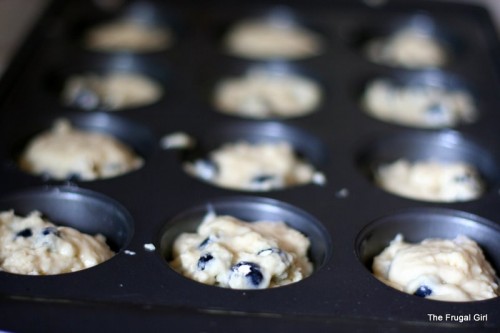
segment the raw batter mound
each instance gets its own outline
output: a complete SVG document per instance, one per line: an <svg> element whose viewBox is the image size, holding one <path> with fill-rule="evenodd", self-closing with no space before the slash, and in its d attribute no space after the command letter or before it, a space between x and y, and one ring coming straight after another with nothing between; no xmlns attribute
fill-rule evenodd
<svg viewBox="0 0 500 333"><path fill-rule="evenodd" d="M192 162L188 162L184 165L187 172L216 185L226 188L254 191L265 191L313 182L315 171L311 165L298 158L290 144L285 142L251 143L243 142L229 143L224 145L218 149L211 152L208 159L199 159Z"/></svg>
<svg viewBox="0 0 500 333"><path fill-rule="evenodd" d="M0 270L18 274L33 275L49 275L73 272L94 266L111 258L114 254L106 244L104 236L99 234L94 236L83 234L73 228L58 226L42 218L40 213L36 211L32 212L26 218L15 215L13 211L0 212Z"/></svg>
<svg viewBox="0 0 500 333"><path fill-rule="evenodd" d="M207 214L196 233L183 233L175 241L173 247L173 260L170 264L179 272L185 276L202 283L233 289L261 289L285 285L296 282L312 274L313 267L307 256L307 252L310 245L309 239L299 232L289 227L284 222L272 221L245 222L230 216L217 216L213 214Z"/></svg>
<svg viewBox="0 0 500 333"><path fill-rule="evenodd" d="M102 109L112 111L143 106L154 103L161 98L163 92L160 84L145 76L137 73L133 73L115 72L116 73L75 75L71 77L66 81L62 95L63 101L65 105L78 107L85 110L89 110Z"/></svg>
<svg viewBox="0 0 500 333"><path fill-rule="evenodd" d="M123 20L99 25L89 30L85 37L84 43L86 48L96 51L115 52L151 52L163 50L171 46L173 39L172 33L170 29L166 27L156 27L132 20Z"/></svg>
<svg viewBox="0 0 500 333"><path fill-rule="evenodd" d="M448 60L447 52L443 46L435 39L426 33L414 28L407 28L387 37L377 38L367 43L365 50L367 57L372 61L376 63L392 66L398 66L413 69L417 69L429 67L437 67L445 65Z"/></svg>
<svg viewBox="0 0 500 333"><path fill-rule="evenodd" d="M474 166L461 162L418 161L413 163L402 159L388 164L382 165L376 170L375 175L376 183L384 189L390 192L401 196L418 200L441 202L447 202L464 201L476 199L483 193L485 186Z"/></svg>
<svg viewBox="0 0 500 333"><path fill-rule="evenodd" d="M375 276L380 280L390 286L407 293L435 300L448 301L474 301L498 297L498 280L492 267L486 260L478 244L465 236L461 235L452 240L442 239L426 239L417 244L411 244L403 241L403 237L400 233L382 253L375 257L372 268Z"/></svg>
<svg viewBox="0 0 500 333"><path fill-rule="evenodd" d="M215 104L218 110L224 113L246 117L255 118L282 117L280 118L299 116L309 114L316 108L321 99L320 86L308 78L296 74L286 73L275 73L263 70L253 70L240 77L234 77L225 79L217 85L215 93Z"/></svg>
<svg viewBox="0 0 500 333"><path fill-rule="evenodd" d="M244 20L235 25L230 31L225 40L225 45L231 54L247 58L260 59L280 58L291 59L296 59L314 56L320 53L322 49L320 37L313 32L299 26L288 20L280 19L254 19Z"/></svg>
<svg viewBox="0 0 500 333"><path fill-rule="evenodd" d="M100 178L107 178L117 176L136 169L142 166L143 160L139 157L129 148L111 136L101 133L84 131L73 128L67 120L58 120L51 130L41 133L30 142L20 158L20 167L30 173L47 176L51 178L61 180L74 177L80 180L92 180Z"/></svg>
<svg viewBox="0 0 500 333"><path fill-rule="evenodd" d="M421 128L436 128L451 127L461 123L469 123L475 121L477 114L477 110L472 96L464 90L422 85L399 85L388 80L384 79L377 79L369 84L364 94L362 102L365 110L368 114L380 120L397 124Z"/></svg>

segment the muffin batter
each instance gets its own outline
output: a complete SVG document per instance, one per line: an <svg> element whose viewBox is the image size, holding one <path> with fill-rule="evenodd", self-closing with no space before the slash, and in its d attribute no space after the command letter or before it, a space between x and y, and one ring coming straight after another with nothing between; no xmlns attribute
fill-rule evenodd
<svg viewBox="0 0 500 333"><path fill-rule="evenodd" d="M114 72L116 73L76 75L71 77L66 81L62 95L64 104L70 106L75 106L87 110L103 109L111 111L148 105L158 101L162 95L162 89L159 83L143 75L136 73Z"/></svg>
<svg viewBox="0 0 500 333"><path fill-rule="evenodd" d="M80 180L92 180L100 178L107 178L117 176L136 169L142 166L143 160L139 157L129 148L111 136L96 132L88 132L72 128L69 122L65 120L59 120L54 125L52 129L42 133L32 140L22 154L20 161L21 168L31 173L61 180L74 177Z"/></svg>
<svg viewBox="0 0 500 333"><path fill-rule="evenodd" d="M407 28L387 37L376 38L367 43L365 51L369 59L374 62L391 66L405 67L411 69L417 69L429 67L436 67L443 66L447 61L447 53L445 49L436 39L424 32L414 28Z"/></svg>
<svg viewBox="0 0 500 333"><path fill-rule="evenodd" d="M58 226L42 218L40 212L34 211L26 217L16 216L12 210L0 212L0 270L18 274L33 275L48 275L72 272L92 267L111 258L114 254L106 244L104 236L100 235L92 236L81 233L73 228Z"/></svg>
<svg viewBox="0 0 500 333"><path fill-rule="evenodd" d="M320 87L316 83L309 79L299 75L288 73L275 73L259 69L251 71L240 77L236 77L228 78L222 81L217 85L215 93L215 105L221 112L245 117L256 118L281 117L291 117L304 115L312 112L317 106L321 100Z"/></svg>
<svg viewBox="0 0 500 333"><path fill-rule="evenodd" d="M473 200L479 197L483 192L485 187L478 173L474 167L468 164L461 162L454 162L424 161L412 162L402 159L381 166L376 171L375 176L377 184L389 192L405 197L420 200L442 202L449 202Z"/></svg>
<svg viewBox="0 0 500 333"><path fill-rule="evenodd" d="M255 191L266 191L296 185L310 183L316 175L313 167L296 156L290 144L283 142L273 142L250 143L242 141L234 143L228 143L216 150L211 152L208 159L198 159L193 162L186 162L185 167L187 172L216 185L227 188Z"/></svg>
<svg viewBox="0 0 500 333"><path fill-rule="evenodd" d="M183 233L174 241L172 267L185 276L202 283L233 289L261 289L285 285L299 281L312 273L313 267L307 256L307 252L310 245L309 239L299 232L287 226L284 222L276 221L269 221L245 222L230 216L217 216L213 214L207 214L196 233Z"/></svg>
<svg viewBox="0 0 500 333"><path fill-rule="evenodd" d="M159 51L168 48L172 43L173 38L171 30L166 27L156 27L145 24L138 21L130 20L123 20L99 25L89 30L85 37L84 43L87 48L94 51L117 52L121 51L136 52L150 52Z"/></svg>
<svg viewBox="0 0 500 333"><path fill-rule="evenodd" d="M286 19L273 18L271 19L252 19L244 20L235 25L230 31L225 40L225 44L228 50L231 54L247 58L262 59L278 58L295 59L309 57L319 54L322 50L320 38L313 32L301 27L294 23Z"/></svg>
<svg viewBox="0 0 500 333"><path fill-rule="evenodd" d="M474 101L471 95L464 90L456 89L449 89L442 87L423 85L400 85L385 79L376 79L369 84L364 94L362 102L366 112L370 115L380 120L392 123L409 126L423 128L438 128L455 126L460 123L468 123L472 122L476 119L477 111Z"/></svg>
<svg viewBox="0 0 500 333"><path fill-rule="evenodd" d="M407 293L435 300L448 301L474 301L498 297L498 280L492 267L486 260L478 244L465 236L461 235L452 240L442 239L426 239L417 244L411 244L403 241L403 237L400 233L382 253L374 258L373 267L373 273L379 279L390 286Z"/></svg>

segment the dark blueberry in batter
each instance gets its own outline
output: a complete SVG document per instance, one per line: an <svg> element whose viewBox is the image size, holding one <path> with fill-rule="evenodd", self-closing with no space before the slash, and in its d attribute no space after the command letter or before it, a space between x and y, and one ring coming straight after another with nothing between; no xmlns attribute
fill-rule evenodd
<svg viewBox="0 0 500 333"><path fill-rule="evenodd" d="M212 236L210 236L208 237L199 244L198 249L202 250L204 248L210 243L214 240L213 239Z"/></svg>
<svg viewBox="0 0 500 333"><path fill-rule="evenodd" d="M263 279L263 274L261 273L260 266L254 263L250 262L244 262L244 261L236 264L232 267L232 271L242 275L249 280L249 281L252 285L256 287L259 286Z"/></svg>
<svg viewBox="0 0 500 333"><path fill-rule="evenodd" d="M467 173L468 174L458 175L454 177L454 181L458 183L465 183L470 181L472 177L471 175Z"/></svg>
<svg viewBox="0 0 500 333"><path fill-rule="evenodd" d="M421 297L426 297L432 294L432 290L428 287L424 285L421 285L414 293L414 295Z"/></svg>
<svg viewBox="0 0 500 333"><path fill-rule="evenodd" d="M260 175L255 177L250 181L253 183L262 184L260 183L272 182L275 178L275 176L273 175Z"/></svg>
<svg viewBox="0 0 500 333"><path fill-rule="evenodd" d="M202 271L205 269L207 263L213 259L215 258L209 253L207 253L203 255L199 258L197 265L198 269Z"/></svg>
<svg viewBox="0 0 500 333"><path fill-rule="evenodd" d="M22 230L18 232L17 231L16 237L20 237L27 238L32 236L33 234L31 229L29 228L27 228Z"/></svg>
<svg viewBox="0 0 500 333"><path fill-rule="evenodd" d="M273 248L264 249L256 253L260 256L265 256L273 254L278 254L283 262L288 265L290 263L288 258L287 253L280 249L280 248L275 247Z"/></svg>
<svg viewBox="0 0 500 333"><path fill-rule="evenodd" d="M42 230L42 234L45 236L53 234L54 235L58 237L60 237L60 234L56 227L47 227Z"/></svg>
<svg viewBox="0 0 500 333"><path fill-rule="evenodd" d="M438 103L430 105L427 109L427 113L431 114L432 115L439 115L446 114L447 112L447 108L443 105L439 103Z"/></svg>

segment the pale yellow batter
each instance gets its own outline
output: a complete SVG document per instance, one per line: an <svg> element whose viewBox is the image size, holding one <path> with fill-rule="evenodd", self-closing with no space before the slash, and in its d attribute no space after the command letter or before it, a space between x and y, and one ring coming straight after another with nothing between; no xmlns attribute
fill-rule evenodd
<svg viewBox="0 0 500 333"><path fill-rule="evenodd" d="M498 284L498 279L495 275L495 271L486 260L482 251L477 243L465 236L458 236L454 239L425 239L421 243L411 244L403 241L403 237L400 233L382 253L375 257L372 268L375 276L383 282L401 291L434 300L449 301L474 301L497 297L499 293Z"/></svg>
<svg viewBox="0 0 500 333"><path fill-rule="evenodd" d="M94 236L84 234L70 227L56 226L49 221L42 218L40 213L35 211L24 217L15 215L13 211L0 212L0 270L18 274L33 275L49 275L73 272L91 267L110 259L114 254L105 242L105 237L99 234Z"/></svg>
<svg viewBox="0 0 500 333"><path fill-rule="evenodd" d="M62 95L63 103L69 106L75 106L87 110L94 110L99 108L104 110L113 111L144 106L156 102L162 97L163 93L161 85L154 80L138 73L115 72L111 72L106 74L97 74L93 73L72 76L66 81Z"/></svg>
<svg viewBox="0 0 500 333"><path fill-rule="evenodd" d="M229 52L235 55L247 58L262 59L279 58L292 59L296 59L314 56L322 52L321 39L317 34L305 28L299 26L289 20L273 18L274 19L252 19L244 20L235 25L229 32L225 40L225 44Z"/></svg>
<svg viewBox="0 0 500 333"><path fill-rule="evenodd" d="M218 216L214 214L207 214L196 233L183 233L175 241L173 247L173 259L170 264L183 275L199 282L216 286L235 289L261 289L285 285L299 281L312 273L313 267L307 256L307 252L310 245L309 239L299 232L278 221L268 221L246 222L237 219L231 216Z"/></svg>
<svg viewBox="0 0 500 333"><path fill-rule="evenodd" d="M89 49L97 51L116 52L120 51L139 52L146 52L159 51L170 47L173 41L173 33L168 27L155 27L133 20L124 20L99 25L90 29L85 36L84 44Z"/></svg>
<svg viewBox="0 0 500 333"><path fill-rule="evenodd" d="M485 191L485 186L478 172L475 167L463 162L443 162L430 160L424 161L411 162L403 159L391 163L382 165L375 171L375 179L378 185L390 192L405 197L420 200L440 202L451 202L472 200L478 198Z"/></svg>
<svg viewBox="0 0 500 333"><path fill-rule="evenodd" d="M390 36L373 39L366 46L365 51L369 59L377 63L393 66L399 66L411 69L417 69L429 67L436 67L443 66L448 60L447 50L438 41L428 34L415 28L406 28Z"/></svg>
<svg viewBox="0 0 500 333"><path fill-rule="evenodd" d="M253 70L239 77L233 77L222 80L216 87L215 96L215 105L217 109L224 113L246 117L255 118L282 117L281 118L305 115L311 113L317 106L321 99L321 94L319 85L313 81L301 75L289 73L276 73L260 69Z"/></svg>
<svg viewBox="0 0 500 333"><path fill-rule="evenodd" d="M84 131L73 128L67 120L58 120L51 130L44 132L32 139L24 151L20 159L20 167L28 172L38 175L45 175L54 179L66 179L74 177L80 180L92 180L100 178L107 178L117 176L139 168L143 165L143 160L139 157L129 148L111 136L103 133L91 132Z"/></svg>
<svg viewBox="0 0 500 333"><path fill-rule="evenodd" d="M221 187L244 190L257 191L266 191L296 185L311 183L316 175L314 167L297 157L291 145L285 142L272 142L252 143L241 141L226 144L211 152L208 160L200 159L193 162L185 163L185 168L187 172Z"/></svg>
<svg viewBox="0 0 500 333"><path fill-rule="evenodd" d="M458 89L449 89L442 87L418 85L420 86L411 86L399 85L384 79L379 79L371 81L364 93L362 101L365 111L370 115L380 120L392 123L409 126L423 128L437 128L454 126L460 123L469 123L474 121L477 116L477 109L472 97L467 91Z"/></svg>

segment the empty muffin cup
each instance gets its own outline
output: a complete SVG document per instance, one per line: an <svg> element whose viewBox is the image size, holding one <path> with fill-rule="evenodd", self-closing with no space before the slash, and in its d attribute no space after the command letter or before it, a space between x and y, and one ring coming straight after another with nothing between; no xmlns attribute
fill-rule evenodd
<svg viewBox="0 0 500 333"><path fill-rule="evenodd" d="M361 169L376 185L393 194L415 200L435 202L457 202L477 199L484 195L491 185L497 182L496 163L492 155L484 148L454 131L435 133L409 132L391 136L376 141L361 153L358 162Z"/></svg>
<svg viewBox="0 0 500 333"><path fill-rule="evenodd" d="M429 299L445 301L475 301L497 297L499 293L497 277L495 271L500 265L500 258L497 254L500 230L495 223L469 213L439 208L421 208L406 210L377 219L362 230L356 240L356 252L360 261L384 283L401 291Z"/></svg>
<svg viewBox="0 0 500 333"><path fill-rule="evenodd" d="M214 185L224 188L248 191L265 191L274 190L311 183L322 184L326 181L323 174L315 168L323 164L326 156L322 143L315 137L301 130L278 123L272 122L263 123L236 123L211 129L210 133L199 139L198 144L193 148L185 150L182 157L184 170L189 174Z"/></svg>
<svg viewBox="0 0 500 333"><path fill-rule="evenodd" d="M0 238L2 242L0 270L17 274L36 275L48 275L68 273L88 268L107 261L128 244L133 232L133 222L131 217L121 205L110 198L91 191L69 187L45 187L20 191L0 198Z"/></svg>
<svg viewBox="0 0 500 333"><path fill-rule="evenodd" d="M192 208L175 217L166 225L161 238L161 251L173 269L191 279L205 284L232 289L263 289L282 286L297 282L307 277L322 266L330 252L331 243L327 233L316 219L307 213L288 204L271 199L252 197L228 197L213 199Z"/></svg>
<svg viewBox="0 0 500 333"><path fill-rule="evenodd" d="M114 117L101 113L95 113L86 115L74 115L70 117L58 119L54 121L50 130L38 131L36 135L31 135L29 141L23 141L23 146L20 150L15 152L20 168L29 173L56 180L65 180L69 179L85 181L115 177L139 169L144 163L144 157L149 154L153 146L153 139L151 133L140 125L121 118Z"/></svg>

